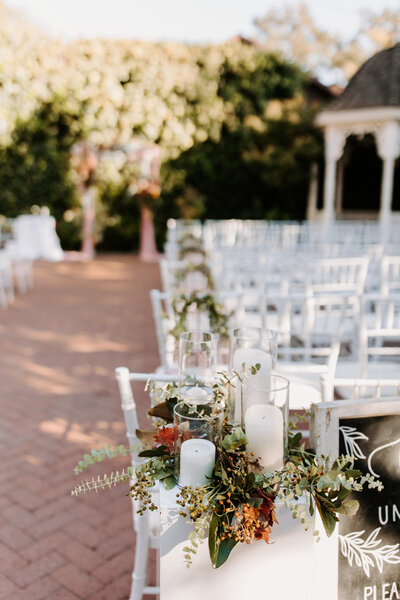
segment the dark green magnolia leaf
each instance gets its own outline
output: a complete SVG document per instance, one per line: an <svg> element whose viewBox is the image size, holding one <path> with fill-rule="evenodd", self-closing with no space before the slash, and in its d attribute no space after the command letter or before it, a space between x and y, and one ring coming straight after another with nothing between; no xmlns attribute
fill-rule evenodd
<svg viewBox="0 0 400 600"><path fill-rule="evenodd" d="M328 494L328 497L322 494L323 493L316 492L315 494L317 499L322 505L330 510L336 511L337 504L335 500L331 500ZM334 498L336 498L337 494L337 492L329 492L329 494L333 493L334 494Z"/></svg>
<svg viewBox="0 0 400 600"><path fill-rule="evenodd" d="M257 497L253 497L255 498L251 498L249 501L250 506L257 508L258 508L262 505L263 499L264 498Z"/></svg>
<svg viewBox="0 0 400 600"><path fill-rule="evenodd" d="M175 479L173 475L169 475L163 479L164 486L166 490L169 490L173 488L176 484Z"/></svg>
<svg viewBox="0 0 400 600"><path fill-rule="evenodd" d="M359 503L357 500L353 499L354 500L348 500L342 503L340 507L338 508L336 512L347 516L354 516L357 512L359 508Z"/></svg>
<svg viewBox="0 0 400 600"><path fill-rule="evenodd" d="M252 472L250 472L246 477L246 485L245 489L247 490L251 490L254 487L256 478L255 479L255 474Z"/></svg>
<svg viewBox="0 0 400 600"><path fill-rule="evenodd" d="M214 568L218 568L224 564L228 558L231 552L235 546L238 542L231 538L232 539L227 539L220 541L216 559L215 564L213 564Z"/></svg>
<svg viewBox="0 0 400 600"><path fill-rule="evenodd" d="M221 472L222 480L225 485L229 485L228 476L222 464L221 465Z"/></svg>
<svg viewBox="0 0 400 600"><path fill-rule="evenodd" d="M334 531L337 523L338 519L332 511L326 508L315 498L315 502L323 524L326 533L329 538Z"/></svg>
<svg viewBox="0 0 400 600"><path fill-rule="evenodd" d="M170 456L168 452L167 451L167 447L162 445L148 450L144 450L139 453L138 456L141 457L149 458L154 457L168 457Z"/></svg>
<svg viewBox="0 0 400 600"><path fill-rule="evenodd" d="M341 502L342 502L348 497L351 492L352 491L345 488L341 488L337 493L337 499Z"/></svg>
<svg viewBox="0 0 400 600"><path fill-rule="evenodd" d="M217 535L218 527L218 517L214 514L211 519L209 527L208 538L209 553L212 566L216 569L217 558L219 546L220 542Z"/></svg>
<svg viewBox="0 0 400 600"><path fill-rule="evenodd" d="M299 447L302 439L302 434L299 432L298 432L294 435L290 435L288 436L288 440L289 450L294 449Z"/></svg>

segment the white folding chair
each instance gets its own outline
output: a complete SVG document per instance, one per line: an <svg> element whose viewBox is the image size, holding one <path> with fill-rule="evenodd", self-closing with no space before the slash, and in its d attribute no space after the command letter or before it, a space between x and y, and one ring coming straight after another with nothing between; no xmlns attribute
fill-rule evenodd
<svg viewBox="0 0 400 600"><path fill-rule="evenodd" d="M129 600L141 600L144 594L159 595L158 579L159 565L157 560L157 585L148 585L148 557L149 549L159 549L160 520L158 511L145 511L143 515L138 515L136 502L132 499L133 526L136 534L134 566L132 574L132 585ZM132 450L132 464L133 468L144 462L138 455L142 444L137 436L137 430L139 426L137 412L131 382L135 381L142 382L172 382L176 381L176 376L155 374L131 373L127 367L119 367L115 370L121 401L121 405L125 420L127 437L129 442L129 446ZM158 486L154 486L153 490L154 502L157 506L159 494ZM150 392L150 395L155 395L155 392Z"/></svg>

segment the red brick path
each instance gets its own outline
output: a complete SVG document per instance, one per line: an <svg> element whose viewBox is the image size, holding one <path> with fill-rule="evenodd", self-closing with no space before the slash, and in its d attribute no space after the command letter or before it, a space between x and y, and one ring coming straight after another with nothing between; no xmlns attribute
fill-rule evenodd
<svg viewBox="0 0 400 600"><path fill-rule="evenodd" d="M132 531L130 503L122 486L110 491L74 498L69 491L78 481L73 472L74 465L88 449L108 443L113 445L126 442L125 433L113 371L116 366L125 365L136 371L149 371L158 365L156 343L148 290L159 285L159 266L141 264L134 256L103 256L91 263L36 263L35 268L35 288L25 296L18 295L14 305L0 314L0 335L2 354L0 366L0 451L1 455L0 520L0 600L27 600L121 600L128 597L133 559L134 536ZM94 474L111 471L116 464L104 463L89 473ZM139 386L136 400L145 414L145 396Z"/></svg>

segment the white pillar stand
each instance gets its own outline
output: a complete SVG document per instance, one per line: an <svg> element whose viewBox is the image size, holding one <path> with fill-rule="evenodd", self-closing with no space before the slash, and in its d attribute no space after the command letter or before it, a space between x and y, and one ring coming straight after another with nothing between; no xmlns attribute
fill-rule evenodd
<svg viewBox="0 0 400 600"><path fill-rule="evenodd" d="M217 570L211 567L208 551L208 540L199 546L191 567L186 568L183 557L183 547L187 545L187 539L192 527L186 524L186 519L178 515L181 508L176 506L176 488L169 492L161 491L160 590L160 600L191 600L218 599L241 600L260 597L268 597L278 600L310 600L312 596L313 580L314 540L312 528L307 532L298 520L293 520L290 512L281 505L277 506L277 518L279 523L275 524L270 535L270 543L256 541L249 545L239 543L233 550L227 562Z"/></svg>

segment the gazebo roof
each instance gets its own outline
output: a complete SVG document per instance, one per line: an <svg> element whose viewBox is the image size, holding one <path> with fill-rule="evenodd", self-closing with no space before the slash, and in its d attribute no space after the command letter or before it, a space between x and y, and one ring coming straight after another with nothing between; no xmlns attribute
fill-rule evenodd
<svg viewBox="0 0 400 600"><path fill-rule="evenodd" d="M366 61L360 68L352 78L343 93L326 108L326 110L333 111L378 107L400 107L400 42L394 46L378 53Z"/></svg>

